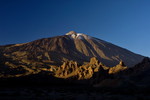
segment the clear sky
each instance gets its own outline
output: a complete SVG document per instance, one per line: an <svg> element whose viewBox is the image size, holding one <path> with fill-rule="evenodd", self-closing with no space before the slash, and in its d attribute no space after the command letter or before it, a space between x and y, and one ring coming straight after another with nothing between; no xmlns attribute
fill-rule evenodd
<svg viewBox="0 0 150 100"><path fill-rule="evenodd" d="M69 31L73 30L80 33L84 33L91 36L99 38L128 49L136 53L144 55L150 57L150 0L0 0L0 45L18 43L23 43L42 38L55 36L59 35L63 35Z"/></svg>

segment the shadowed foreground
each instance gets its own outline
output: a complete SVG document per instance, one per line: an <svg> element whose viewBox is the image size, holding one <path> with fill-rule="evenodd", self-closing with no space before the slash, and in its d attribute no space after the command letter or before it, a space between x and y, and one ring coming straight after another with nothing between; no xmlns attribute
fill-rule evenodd
<svg viewBox="0 0 150 100"><path fill-rule="evenodd" d="M149 92L150 92L149 89L145 88L140 89L134 88L124 88L120 89L114 88L116 89L110 88L94 88L80 87L80 89L76 87L57 87L49 88L45 87L41 88L37 87L32 87L30 88L1 88L0 91L0 99L3 100L23 100L34 100L32 99L39 100L75 100L111 100L148 100L150 99Z"/></svg>
<svg viewBox="0 0 150 100"><path fill-rule="evenodd" d="M101 69L100 70L94 73L89 77L91 78L87 77L89 73L86 74L81 77L75 75L70 77L64 78L62 77L70 75L70 73L74 72L74 70L71 70L71 72L66 72L69 74L62 74L65 73L61 68L58 70L60 74L55 74L44 71L41 72L37 74L35 74L19 77L1 78L0 81L0 99L3 100L34 100L67 100L65 99L72 100L124 100L150 100L150 89L149 80L150 78L148 77L150 61L149 58L144 58L143 61L132 68L127 68L123 70L119 70L119 71L117 70L121 68L116 67L108 68L110 69L104 68L107 70ZM87 65L91 66L91 65L96 63L98 61L94 58L91 59L92 62L87 64ZM68 66L65 71L67 71L73 66ZM122 63L116 66L123 66L125 65ZM113 72L117 72L118 73L111 73ZM86 70L87 72L90 70Z"/></svg>

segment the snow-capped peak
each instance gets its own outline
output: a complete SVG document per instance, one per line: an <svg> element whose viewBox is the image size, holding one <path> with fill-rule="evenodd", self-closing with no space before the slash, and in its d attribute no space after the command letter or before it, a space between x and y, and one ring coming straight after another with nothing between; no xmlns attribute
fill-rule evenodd
<svg viewBox="0 0 150 100"><path fill-rule="evenodd" d="M91 37L82 33L76 33L75 31L71 31L67 33L65 34L69 36L73 39L90 39Z"/></svg>

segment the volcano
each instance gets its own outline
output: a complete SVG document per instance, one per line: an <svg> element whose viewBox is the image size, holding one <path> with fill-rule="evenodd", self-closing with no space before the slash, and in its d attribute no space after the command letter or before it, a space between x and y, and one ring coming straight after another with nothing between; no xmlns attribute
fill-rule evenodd
<svg viewBox="0 0 150 100"><path fill-rule="evenodd" d="M64 35L60 36L45 38L26 43L18 44L12 44L8 45L0 46L0 87L7 87L9 86L14 87L33 87L64 87L64 88L69 86L70 90L75 87L75 88L82 89L79 87L84 87L88 88L91 87L95 90L95 87L110 87L112 88L119 87L121 91L127 88L130 92L131 87L135 87L144 86L149 86L149 69L150 62L149 58L145 58L144 56L134 53L128 50L105 41L82 33L78 33L71 31ZM141 81L139 83L139 77ZM137 89L134 90L137 91Z"/></svg>
<svg viewBox="0 0 150 100"><path fill-rule="evenodd" d="M14 62L21 62L25 63L36 62L40 63L43 62L49 63L50 65L61 64L65 61L68 61L70 60L77 61L80 65L89 61L91 57L96 57L99 61L108 66L113 66L117 64L121 61L125 61L124 62L127 66L131 67L140 62L144 57L138 54L136 54L128 50L97 38L86 35L81 33L77 33L74 31L70 31L70 32L65 34L65 35L41 39L30 42L29 43L15 44L3 46L0 47L1 52L1 61L8 59L11 60L11 59L16 61Z"/></svg>

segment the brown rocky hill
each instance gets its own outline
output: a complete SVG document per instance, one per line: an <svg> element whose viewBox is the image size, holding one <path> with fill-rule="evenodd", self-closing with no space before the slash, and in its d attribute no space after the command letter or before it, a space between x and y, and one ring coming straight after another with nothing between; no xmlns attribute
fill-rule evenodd
<svg viewBox="0 0 150 100"><path fill-rule="evenodd" d="M49 38L45 38L37 40L27 43L10 45L6 46L1 46L0 49L2 56L5 58L20 62L20 63L24 63L28 65L35 65L43 63L51 65L60 65L65 61L71 61L69 60L77 61L77 63L82 64L85 62L89 62L91 57L95 57L104 64L108 66L114 66L120 62L121 60L124 61L127 66L132 66L140 62L143 58L143 56L134 53L130 51L112 44L108 42L83 34L74 32L75 31L71 31L65 35L54 37Z"/></svg>
<svg viewBox="0 0 150 100"><path fill-rule="evenodd" d="M65 35L61 36L53 37L49 38L45 38L37 40L27 43L18 44L14 44L2 46L0 46L0 77L17 77L29 75L33 74L37 74L43 71L47 71L49 73L53 73L55 77L64 78L70 78L75 77L79 80L92 78L93 74L103 70L108 71L108 74L114 74L126 69L128 68L122 64L124 63L121 62L118 66L117 64L121 61L124 61L125 64L130 67L140 62L143 58L143 56L133 53L123 48L114 45L110 43L90 36L72 31L71 31ZM96 57L94 58L91 57Z"/></svg>

